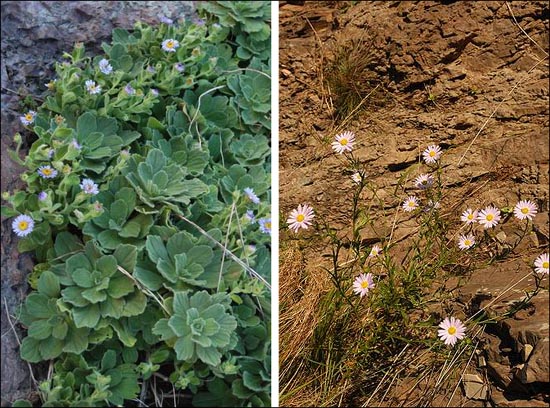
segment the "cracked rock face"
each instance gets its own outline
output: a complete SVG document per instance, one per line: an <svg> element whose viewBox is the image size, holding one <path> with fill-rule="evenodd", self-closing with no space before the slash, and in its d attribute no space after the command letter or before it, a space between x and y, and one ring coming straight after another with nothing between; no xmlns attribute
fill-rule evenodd
<svg viewBox="0 0 550 408"><path fill-rule="evenodd" d="M86 1L32 1L28 2L2 1L1 8L1 139L1 191L12 190L25 187L18 177L22 170L9 159L6 149L14 149L13 136L17 131L22 132L23 138L27 135L18 119L21 110L20 102L27 94L38 98L46 91L45 84L53 77L55 61L60 59L63 52L72 50L74 43L78 41L83 42L90 54L101 53L100 42L109 42L113 28L131 29L136 21L157 25L161 16L174 19L195 17L193 1L164 2L160 1L106 1L102 2ZM14 331L21 338L23 334L19 327L12 328L6 313L11 315L11 322L15 325L14 312L28 291L26 279L34 264L30 255L17 253L17 237L12 234L10 220L2 218L1 229L2 244L1 250L2 317L1 370L2 407L20 398L34 399L31 394L32 384L28 366L19 357L18 343Z"/></svg>

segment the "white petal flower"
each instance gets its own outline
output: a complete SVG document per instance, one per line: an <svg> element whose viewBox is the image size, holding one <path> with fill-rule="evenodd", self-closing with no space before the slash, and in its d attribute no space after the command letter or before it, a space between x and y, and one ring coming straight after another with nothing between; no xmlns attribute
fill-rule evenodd
<svg viewBox="0 0 550 408"><path fill-rule="evenodd" d="M438 336L444 341L446 345L454 346L457 341L462 339L465 335L466 329L460 320L453 317L449 318L445 318L439 325Z"/></svg>
<svg viewBox="0 0 550 408"><path fill-rule="evenodd" d="M431 145L427 147L427 149L422 153L425 162L428 164L432 164L436 162L440 157L442 152L440 147L437 145Z"/></svg>
<svg viewBox="0 0 550 408"><path fill-rule="evenodd" d="M99 94L101 91L101 87L98 85L97 85L95 81L91 80L86 80L85 83L86 88L89 93L92 94Z"/></svg>
<svg viewBox="0 0 550 408"><path fill-rule="evenodd" d="M467 235L462 235L460 236L458 245L461 250L469 249L471 247L475 244L475 237L471 234Z"/></svg>
<svg viewBox="0 0 550 408"><path fill-rule="evenodd" d="M54 178L57 176L58 172L53 168L49 165L43 165L45 166L40 166L37 172L42 178L51 179L49 178Z"/></svg>
<svg viewBox="0 0 550 408"><path fill-rule="evenodd" d="M311 222L315 215L314 214L313 208L306 204L298 205L297 209L292 210L289 217L286 222L289 224L288 228L294 231L294 232L298 232L299 228L307 229L311 224Z"/></svg>
<svg viewBox="0 0 550 408"><path fill-rule="evenodd" d="M162 42L162 48L164 51L171 52L176 52L176 50L179 46L179 42L177 40L173 39L167 39Z"/></svg>
<svg viewBox="0 0 550 408"><path fill-rule="evenodd" d="M19 118L21 119L20 120L23 125L27 126L33 123L34 123L35 118L36 116L36 112L32 110L31 110Z"/></svg>
<svg viewBox="0 0 550 408"><path fill-rule="evenodd" d="M478 210L473 210L469 208L463 212L461 217L461 221L466 223L467 224L471 224L477 222L478 214Z"/></svg>
<svg viewBox="0 0 550 408"><path fill-rule="evenodd" d="M402 207L404 211L409 212L413 211L419 207L419 203L417 198L414 196L410 196L403 202Z"/></svg>
<svg viewBox="0 0 550 408"><path fill-rule="evenodd" d="M532 220L537 213L537 206L532 202L528 200L523 200L518 202L514 208L514 216L521 220L527 219Z"/></svg>
<svg viewBox="0 0 550 408"><path fill-rule="evenodd" d="M497 225L500 220L500 210L494 206L490 206L480 211L477 219L480 224L484 226L485 229L491 228Z"/></svg>
<svg viewBox="0 0 550 408"><path fill-rule="evenodd" d="M535 272L548 275L549 273L550 262L549 261L549 254L547 253L543 253L536 259L534 263L535 267Z"/></svg>
<svg viewBox="0 0 550 408"><path fill-rule="evenodd" d="M353 285L353 289L354 293L358 294L362 297L367 294L370 289L374 288L373 276L370 272L366 274L361 274L355 278Z"/></svg>
<svg viewBox="0 0 550 408"><path fill-rule="evenodd" d="M434 179L432 175L428 174L422 174L416 178L414 183L417 188L422 189L427 189L433 186L434 182Z"/></svg>
<svg viewBox="0 0 550 408"><path fill-rule="evenodd" d="M355 137L354 132L346 131L341 134L337 135L334 142L332 142L332 147L334 151L341 154L345 152L351 152L355 141Z"/></svg>

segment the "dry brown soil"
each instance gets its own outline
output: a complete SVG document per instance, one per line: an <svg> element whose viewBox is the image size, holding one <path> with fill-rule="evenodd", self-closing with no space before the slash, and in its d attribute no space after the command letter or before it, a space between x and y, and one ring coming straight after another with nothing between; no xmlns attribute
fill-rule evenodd
<svg viewBox="0 0 550 408"><path fill-rule="evenodd" d="M292 358L307 346L308 334L302 340L292 339L299 326L314 327L316 302L331 283L321 275L319 265L326 265L328 249L316 241L311 230L304 234L310 244L297 243L295 235L283 227L288 213L300 203L309 203L321 217L337 228L345 226L349 217L352 182L341 156L332 153L329 141L342 130L353 130L358 140L354 153L360 160L369 179L379 186L386 207L374 218L379 228L363 238L376 240L391 231L395 218L387 216L401 204L392 194L403 174L414 179L423 169L418 156L428 144L439 144L443 149L443 195L440 211L457 231L460 213L468 207L482 208L490 204L512 208L520 198L535 201L539 211L533 223L533 231L507 258L475 271L456 295L457 307L463 310L492 302L491 308L496 314L533 287L530 265L539 254L548 252L549 170L549 133L548 6L547 2L461 2L280 2L280 201L281 235L280 272L281 372L294 372L289 366L297 362ZM469 406L549 406L548 335L548 289L544 290L534 299L529 309L500 324L497 329L484 335L488 360L487 375L490 387L490 402L457 399L454 403ZM337 96L323 81L339 47L349 46L351 40L361 43L371 59L366 75L377 90L363 103L364 109L349 119L335 119ZM409 217L399 216L393 236L397 242L415 233L416 223ZM288 405L300 405L298 401L307 401L307 386L283 401ZM303 385L285 375L279 388L288 392ZM530 359L522 362L521 351L525 344L535 343ZM520 224L511 220L503 229L509 240ZM510 284L522 281L508 291Z"/></svg>

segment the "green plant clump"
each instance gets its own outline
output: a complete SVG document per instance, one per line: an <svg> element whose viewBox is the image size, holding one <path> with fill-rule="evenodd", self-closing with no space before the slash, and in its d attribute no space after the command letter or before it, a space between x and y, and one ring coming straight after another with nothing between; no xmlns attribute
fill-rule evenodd
<svg viewBox="0 0 550 408"><path fill-rule="evenodd" d="M53 374L38 386L42 406L110 406L137 405L138 399L163 406L271 406L270 393L270 172L270 2L207 2L198 7L202 19L150 26L138 22L133 30L114 29L111 44L102 44L104 55L89 56L80 42L56 64L57 78L48 84L49 93L40 107L22 114L20 120L31 134L28 155L21 157L22 136L16 134L17 149L9 154L26 169L21 177L26 183L26 190L2 193L9 206L2 206L2 216L10 217L20 252L32 251L37 262L29 278L32 289L16 316L28 332L21 345L21 357L32 364L52 359ZM18 400L13 406L30 406L30 401Z"/></svg>

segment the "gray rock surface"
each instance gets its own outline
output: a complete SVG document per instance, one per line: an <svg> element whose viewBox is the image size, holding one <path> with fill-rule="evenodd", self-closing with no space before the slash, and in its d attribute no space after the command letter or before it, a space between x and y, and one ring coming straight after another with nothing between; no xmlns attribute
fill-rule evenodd
<svg viewBox="0 0 550 408"><path fill-rule="evenodd" d="M157 25L160 15L174 19L194 17L194 1L161 2L157 1L1 1L1 8L1 157L1 169L0 190L5 191L24 187L19 178L21 171L7 156L7 148L14 149L13 135L20 130L24 139L29 136L17 119L21 113L20 101L29 94L40 104L39 99L46 89L44 85L53 77L55 61L60 59L63 52L72 50L74 43L78 41L85 43L87 52L99 54L101 41L108 42L113 28L131 29L137 20ZM1 406L7 406L19 398L33 399L32 392L33 387L28 365L20 359L17 339L7 317L8 312L20 339L23 333L17 326L14 317L15 309L25 296L28 290L26 278L33 265L32 257L27 254L20 255L17 251L17 238L11 231L11 220L2 218L1 227L2 246L1 251L1 294L2 312L1 327L2 333L1 350L2 354L1 371ZM40 370L35 367L35 375L40 375Z"/></svg>

